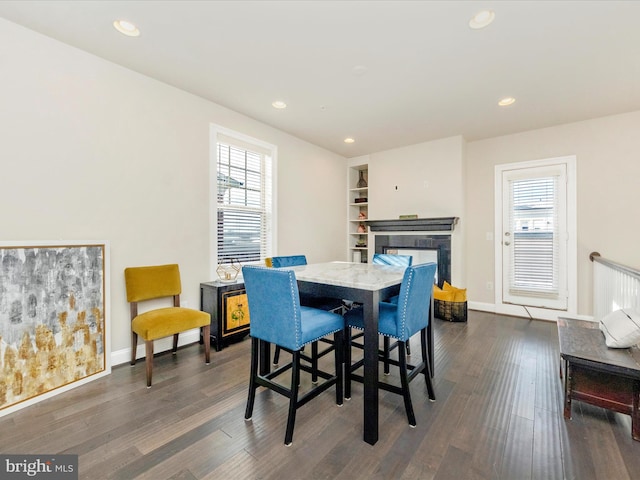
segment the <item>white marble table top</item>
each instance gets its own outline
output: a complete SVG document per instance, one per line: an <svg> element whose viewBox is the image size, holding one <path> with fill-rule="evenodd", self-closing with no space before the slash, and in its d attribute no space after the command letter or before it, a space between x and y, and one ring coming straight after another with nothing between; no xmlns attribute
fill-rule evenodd
<svg viewBox="0 0 640 480"><path fill-rule="evenodd" d="M363 290L375 291L401 283L405 271L405 267L372 264L344 262L329 262L291 267L286 268L294 270L298 280L317 283L355 288Z"/></svg>

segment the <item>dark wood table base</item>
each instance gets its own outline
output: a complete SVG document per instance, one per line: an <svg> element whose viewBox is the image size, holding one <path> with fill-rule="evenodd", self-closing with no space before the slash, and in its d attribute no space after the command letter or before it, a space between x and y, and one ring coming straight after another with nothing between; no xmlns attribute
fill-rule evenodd
<svg viewBox="0 0 640 480"><path fill-rule="evenodd" d="M606 346L604 338L598 327L598 323L571 319L558 319L558 330L561 356L564 368L560 373L564 378L564 419L571 419L572 400L582 401L600 407L631 416L632 424L632 438L640 442L640 352L637 348L623 349L611 349Z"/></svg>

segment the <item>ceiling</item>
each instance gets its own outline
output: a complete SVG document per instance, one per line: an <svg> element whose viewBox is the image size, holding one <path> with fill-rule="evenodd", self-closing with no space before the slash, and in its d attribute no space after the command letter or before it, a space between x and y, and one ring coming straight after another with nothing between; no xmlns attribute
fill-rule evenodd
<svg viewBox="0 0 640 480"><path fill-rule="evenodd" d="M1 17L246 115L346 157L351 157L460 134L470 141L640 109L640 2L630 1L246 1L0 1ZM482 30L471 29L468 24L473 15L484 8L495 11L495 22ZM136 24L142 32L138 38L125 37L112 27L115 19L125 19ZM497 101L508 95L517 99L510 107L498 107ZM270 105L277 99L289 105L280 111ZM344 144L345 137L355 138L355 144Z"/></svg>

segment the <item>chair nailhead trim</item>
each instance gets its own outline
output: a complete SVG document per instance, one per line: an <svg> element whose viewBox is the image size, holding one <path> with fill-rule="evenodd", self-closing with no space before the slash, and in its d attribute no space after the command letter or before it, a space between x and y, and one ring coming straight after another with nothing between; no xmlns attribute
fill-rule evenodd
<svg viewBox="0 0 640 480"><path fill-rule="evenodd" d="M406 294L403 300L402 311L399 311L400 329L400 335L404 336L406 328L406 314L408 299ZM414 270L410 268L405 291L405 292L410 291L411 283L413 279Z"/></svg>
<svg viewBox="0 0 640 480"><path fill-rule="evenodd" d="M294 284L297 285L295 278L295 275L293 271L288 271L289 279L291 294L291 298L294 299L293 303L294 316L297 318L301 315L301 312L299 311L295 302L295 297ZM302 347L300 344L301 340L301 335L300 322L295 322L296 326L295 332L296 344Z"/></svg>
<svg viewBox="0 0 640 480"><path fill-rule="evenodd" d="M343 329L336 329L336 330L328 332L324 335L318 337L312 340L310 340L304 343L300 348L302 348L302 346L312 343L319 340L325 336L328 335L335 333L342 330Z"/></svg>

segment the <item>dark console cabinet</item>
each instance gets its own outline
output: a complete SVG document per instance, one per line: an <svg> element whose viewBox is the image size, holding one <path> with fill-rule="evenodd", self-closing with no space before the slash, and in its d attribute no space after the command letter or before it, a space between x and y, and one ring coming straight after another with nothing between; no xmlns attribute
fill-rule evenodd
<svg viewBox="0 0 640 480"><path fill-rule="evenodd" d="M249 334L250 324L247 298L243 281L230 283L218 281L200 283L201 302L200 310L211 314L211 325L210 340L215 349L219 351L230 343L241 340Z"/></svg>

